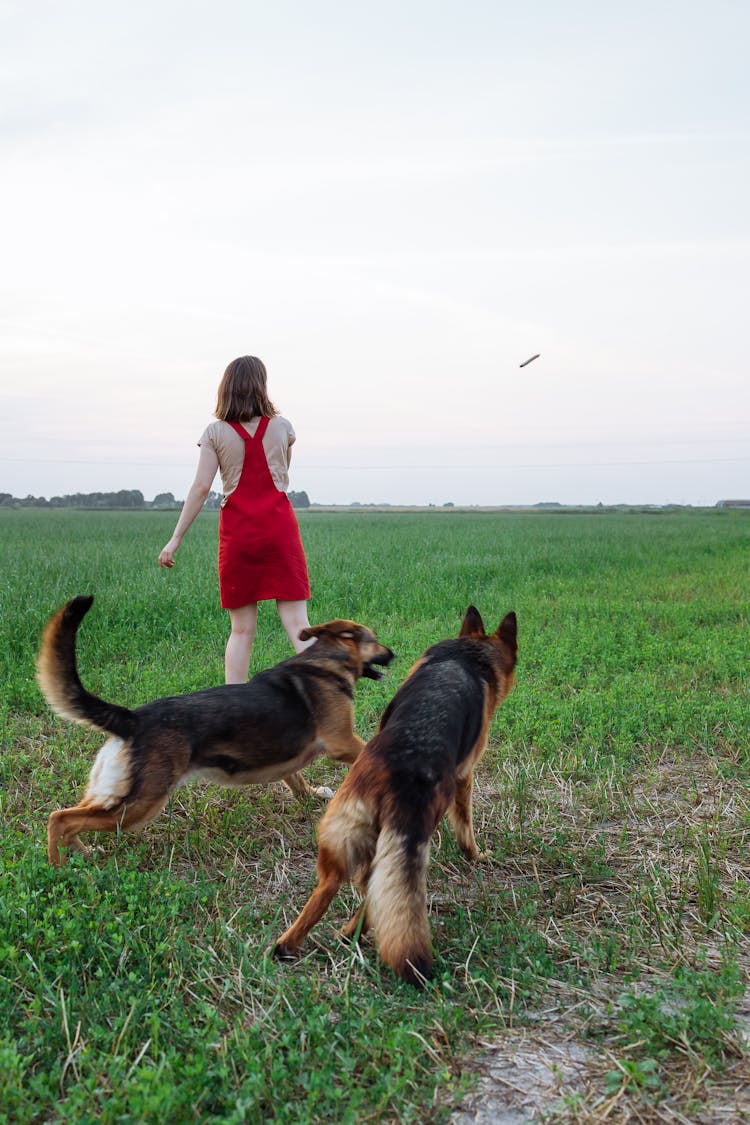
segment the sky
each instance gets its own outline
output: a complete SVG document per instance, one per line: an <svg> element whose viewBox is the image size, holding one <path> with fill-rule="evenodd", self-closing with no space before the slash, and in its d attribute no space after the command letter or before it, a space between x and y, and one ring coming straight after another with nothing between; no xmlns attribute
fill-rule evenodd
<svg viewBox="0 0 750 1125"><path fill-rule="evenodd" d="M297 431L289 485L318 503L467 504L713 503L750 494L750 387L745 338L750 295L750 67L750 6L743 0L605 3L600 0L305 2L240 0L0 2L0 491L18 496L129 489L184 497L194 475L198 438L212 417L218 381L231 358L251 353L265 360L272 399Z"/></svg>

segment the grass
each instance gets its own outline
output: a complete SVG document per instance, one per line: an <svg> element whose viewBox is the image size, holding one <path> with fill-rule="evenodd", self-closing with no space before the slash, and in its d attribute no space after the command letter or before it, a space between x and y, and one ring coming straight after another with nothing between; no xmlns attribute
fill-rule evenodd
<svg viewBox="0 0 750 1125"><path fill-rule="evenodd" d="M35 687L33 657L48 613L73 594L93 592L97 600L80 633L79 664L87 687L125 705L221 682L226 621L218 607L215 515L201 515L169 574L156 568L156 554L172 530L171 513L0 511L0 813L0 1123L440 1121L474 1084L483 1042L512 1055L520 1035L573 1040L585 1054L575 1084L545 1107L552 1121L709 1120L713 1104L743 1113L742 1090L750 1075L739 1025L748 970L750 812L747 671L750 660L750 519L740 511L647 514L301 513L314 593L310 620L349 615L372 626L400 657L382 683L364 682L357 688L357 728L366 738L409 665L429 643L456 632L467 603L475 602L492 628L509 608L518 612L521 648L517 685L493 724L490 748L478 775L475 832L490 861L471 869L443 825L435 841L427 894L437 956L435 983L420 996L381 969L370 943L352 951L334 935L353 903L347 891L311 936L304 958L290 967L269 960L269 947L306 899L313 881L318 803L299 803L277 788L180 790L144 836L100 839L97 859L52 872L43 851L46 816L79 793L101 738L53 717ZM290 654L273 608L263 605L253 660L257 670ZM338 767L319 761L309 773L318 783L338 784Z"/></svg>

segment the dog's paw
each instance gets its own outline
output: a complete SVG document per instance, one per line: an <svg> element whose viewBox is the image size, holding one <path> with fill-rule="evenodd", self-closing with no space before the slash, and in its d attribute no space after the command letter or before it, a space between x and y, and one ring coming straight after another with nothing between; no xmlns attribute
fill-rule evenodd
<svg viewBox="0 0 750 1125"><path fill-rule="evenodd" d="M477 848L473 850L463 849L464 855L466 859L469 863L487 863L492 862L493 857L490 853L481 851Z"/></svg>
<svg viewBox="0 0 750 1125"><path fill-rule="evenodd" d="M332 799L334 795L334 791L330 788L326 786L313 786L311 794L322 799L328 800Z"/></svg>
<svg viewBox="0 0 750 1125"><path fill-rule="evenodd" d="M296 951L292 949L282 942L278 942L274 947L272 954L273 958L277 960L288 961L296 960Z"/></svg>

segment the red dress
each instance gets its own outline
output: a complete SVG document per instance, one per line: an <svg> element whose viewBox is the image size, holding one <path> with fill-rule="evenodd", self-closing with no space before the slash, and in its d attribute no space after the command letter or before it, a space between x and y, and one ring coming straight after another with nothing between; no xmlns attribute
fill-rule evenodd
<svg viewBox="0 0 750 1125"><path fill-rule="evenodd" d="M227 423L242 437L245 444L244 462L237 487L228 497L220 512L218 564L221 606L226 609L238 608L264 599L307 600L310 596L307 566L296 517L286 493L277 488L269 470L262 441L269 422L269 417L262 417L254 435L250 436L243 426L235 422Z"/></svg>

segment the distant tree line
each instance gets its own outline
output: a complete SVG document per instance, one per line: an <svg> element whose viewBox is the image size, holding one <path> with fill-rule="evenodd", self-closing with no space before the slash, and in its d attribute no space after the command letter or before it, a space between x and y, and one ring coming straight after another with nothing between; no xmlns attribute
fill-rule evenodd
<svg viewBox="0 0 750 1125"><path fill-rule="evenodd" d="M50 508L55 509L72 508L95 509L141 509L145 510L158 509L180 509L184 501L176 499L171 492L157 494L152 501L146 501L141 490L120 490L115 492L100 492L68 494L60 496L54 496L49 499L29 495L24 498L15 497L8 493L0 492L0 507L11 508ZM287 493L294 508L306 508L310 506L310 501L306 492L292 492ZM205 505L206 509L217 509L221 506L222 493L210 491Z"/></svg>
<svg viewBox="0 0 750 1125"><path fill-rule="evenodd" d="M120 490L116 492L98 492L69 494L48 498L29 495L24 498L18 498L6 493L0 493L0 505L4 507L65 508L119 508L138 509L146 506L143 494L138 490Z"/></svg>

